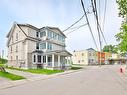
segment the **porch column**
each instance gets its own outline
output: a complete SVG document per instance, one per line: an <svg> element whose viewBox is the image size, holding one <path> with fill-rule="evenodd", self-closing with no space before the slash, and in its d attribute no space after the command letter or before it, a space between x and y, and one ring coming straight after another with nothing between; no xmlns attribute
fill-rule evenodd
<svg viewBox="0 0 127 95"><path fill-rule="evenodd" d="M46 54L46 66L48 66L48 56Z"/></svg>
<svg viewBox="0 0 127 95"><path fill-rule="evenodd" d="M58 65L59 69L61 66L60 59L60 55L58 55Z"/></svg>
<svg viewBox="0 0 127 95"><path fill-rule="evenodd" d="M43 56L41 54L41 65L43 62Z"/></svg>
<svg viewBox="0 0 127 95"><path fill-rule="evenodd" d="M67 59L67 65L69 63L68 60L68 56Z"/></svg>
<svg viewBox="0 0 127 95"><path fill-rule="evenodd" d="M54 60L54 54L52 54L52 67L55 67Z"/></svg>

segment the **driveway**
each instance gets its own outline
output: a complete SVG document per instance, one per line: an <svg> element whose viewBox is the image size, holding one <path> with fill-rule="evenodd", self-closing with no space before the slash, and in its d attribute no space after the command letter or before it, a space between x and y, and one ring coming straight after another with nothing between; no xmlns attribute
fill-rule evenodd
<svg viewBox="0 0 127 95"><path fill-rule="evenodd" d="M80 71L78 72L62 75L58 76L48 79L44 80L32 81L25 84L12 87L5 89L0 90L0 95L127 95L127 79L125 75L121 73L119 73L119 66L113 65L115 66L111 66L112 65L108 66L96 67L91 67Z"/></svg>

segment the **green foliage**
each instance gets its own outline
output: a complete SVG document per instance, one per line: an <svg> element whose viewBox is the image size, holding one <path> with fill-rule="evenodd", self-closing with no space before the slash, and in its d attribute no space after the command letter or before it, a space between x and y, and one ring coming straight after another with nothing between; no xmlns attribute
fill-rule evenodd
<svg viewBox="0 0 127 95"><path fill-rule="evenodd" d="M6 61L8 60L0 58L0 64L4 64L8 62Z"/></svg>
<svg viewBox="0 0 127 95"><path fill-rule="evenodd" d="M117 53L117 49L116 45L107 45L103 47L103 52L108 52L113 53Z"/></svg>
<svg viewBox="0 0 127 95"><path fill-rule="evenodd" d="M127 51L127 0L119 0L115 1L117 2L119 9L119 16L120 16L124 19L120 29L120 32L119 33L115 35L117 41L119 42L118 47L118 48L122 54L125 54Z"/></svg>
<svg viewBox="0 0 127 95"><path fill-rule="evenodd" d="M121 16L123 18L127 19L127 0L118 0L116 1L119 7L118 10L119 8L119 16Z"/></svg>
<svg viewBox="0 0 127 95"><path fill-rule="evenodd" d="M10 79L11 80L17 80L26 79L24 77L13 74L6 72L4 72L0 71L0 76L6 78Z"/></svg>

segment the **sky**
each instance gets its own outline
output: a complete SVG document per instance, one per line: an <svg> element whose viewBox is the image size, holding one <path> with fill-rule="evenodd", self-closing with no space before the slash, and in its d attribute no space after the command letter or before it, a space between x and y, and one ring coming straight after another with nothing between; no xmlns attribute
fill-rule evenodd
<svg viewBox="0 0 127 95"><path fill-rule="evenodd" d="M64 30L76 21L84 14L82 8L80 0L1 0L0 3L0 54L3 49L5 52L5 57L7 54L7 48L6 44L7 40L6 36L13 24L15 22L23 24L27 23L35 26L39 28L43 27L44 26L51 26L60 28L60 30ZM116 3L116 0L107 0L107 9L106 14L104 31L103 32L105 36L108 45L109 44L117 44L115 37L114 37L119 31L122 19L118 16L118 7ZM68 33L73 30L64 31L67 37L66 40L66 49L71 52L75 50L83 50L88 48L92 48L96 49L95 45L91 36L88 26L87 25L69 34ZM98 35L95 22L91 7L90 0L84 0L84 2L86 10L90 12L92 14L88 14L88 16L92 30L98 45L99 45L98 40ZM99 17L100 24L102 27L103 23L103 21L104 15L103 17L104 11L104 6L105 0L100 0L100 6ZM86 19L84 17L79 23L74 26L77 26L82 25L86 23ZM104 46L105 44L103 40L102 41L102 45ZM97 1L97 6L99 6L99 5L98 0Z"/></svg>

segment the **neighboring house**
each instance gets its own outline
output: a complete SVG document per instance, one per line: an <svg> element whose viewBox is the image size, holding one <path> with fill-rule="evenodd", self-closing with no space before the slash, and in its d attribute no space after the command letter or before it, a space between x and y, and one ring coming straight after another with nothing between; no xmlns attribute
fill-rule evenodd
<svg viewBox="0 0 127 95"><path fill-rule="evenodd" d="M112 64L126 64L127 62L127 58L122 56L119 54L113 53L110 59L109 58L109 63Z"/></svg>
<svg viewBox="0 0 127 95"><path fill-rule="evenodd" d="M96 64L96 52L93 48L89 48L89 49L78 51L74 51L73 54L72 58L73 64L87 65L92 65Z"/></svg>
<svg viewBox="0 0 127 95"><path fill-rule="evenodd" d="M102 63L100 64L105 64L105 56L106 58L105 52L96 52L97 58L97 63L99 64Z"/></svg>
<svg viewBox="0 0 127 95"><path fill-rule="evenodd" d="M7 40L8 54L8 66L11 66L16 67L29 69L30 68L40 68L57 69L65 69L67 61L66 58L71 57L71 54L64 48L66 47L65 43L65 39L66 37L60 29L55 27L48 27L36 28L36 27L29 24L20 24L14 23L14 24L11 29L7 35L8 41Z"/></svg>

